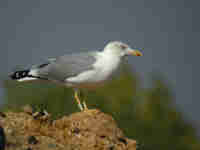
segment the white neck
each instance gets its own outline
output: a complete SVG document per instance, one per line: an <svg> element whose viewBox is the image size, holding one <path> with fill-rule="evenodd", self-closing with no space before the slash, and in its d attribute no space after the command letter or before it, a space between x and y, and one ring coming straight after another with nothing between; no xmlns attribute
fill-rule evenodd
<svg viewBox="0 0 200 150"><path fill-rule="evenodd" d="M107 75L111 73L117 69L121 61L121 57L117 55L115 54L117 53L112 53L114 52L109 50L106 50L102 51L100 54L99 52L99 57L101 57L97 63L96 62L96 66L100 67L105 74L107 74Z"/></svg>

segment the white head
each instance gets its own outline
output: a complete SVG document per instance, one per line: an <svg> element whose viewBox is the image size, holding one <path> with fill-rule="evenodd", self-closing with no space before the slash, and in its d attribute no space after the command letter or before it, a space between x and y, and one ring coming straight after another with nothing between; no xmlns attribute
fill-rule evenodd
<svg viewBox="0 0 200 150"><path fill-rule="evenodd" d="M140 56L142 56L142 53L136 49L133 49L131 48L126 44L119 41L111 41L113 42L109 42L106 46L105 45L104 52L109 53L111 53L121 57L129 55Z"/></svg>

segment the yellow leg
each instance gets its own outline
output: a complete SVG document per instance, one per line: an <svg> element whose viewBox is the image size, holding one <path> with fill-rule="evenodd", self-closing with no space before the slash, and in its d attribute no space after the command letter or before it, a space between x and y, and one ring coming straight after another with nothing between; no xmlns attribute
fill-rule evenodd
<svg viewBox="0 0 200 150"><path fill-rule="evenodd" d="M78 104L79 109L82 111L83 111L83 106L81 104L80 100L78 96L78 92L76 90L74 94L75 99Z"/></svg>
<svg viewBox="0 0 200 150"><path fill-rule="evenodd" d="M88 108L85 101L83 101L84 112L85 111L89 110L88 109Z"/></svg>

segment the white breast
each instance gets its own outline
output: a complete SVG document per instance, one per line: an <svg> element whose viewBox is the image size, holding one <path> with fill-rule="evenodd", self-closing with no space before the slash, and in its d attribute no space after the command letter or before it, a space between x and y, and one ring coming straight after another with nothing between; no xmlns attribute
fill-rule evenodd
<svg viewBox="0 0 200 150"><path fill-rule="evenodd" d="M115 73L115 71L118 67L120 63L120 57L116 57L115 55L108 55L104 53L103 53L98 57L102 57L94 64L94 67L98 69L98 74L96 75L98 79L99 78L101 80L103 80L109 78L109 76L111 76L114 71Z"/></svg>

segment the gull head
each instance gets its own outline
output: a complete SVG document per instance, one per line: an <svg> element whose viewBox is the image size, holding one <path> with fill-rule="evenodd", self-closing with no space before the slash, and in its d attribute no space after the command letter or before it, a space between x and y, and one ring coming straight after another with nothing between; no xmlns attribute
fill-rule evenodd
<svg viewBox="0 0 200 150"><path fill-rule="evenodd" d="M122 42L118 41L111 41L113 42L109 42L106 46L105 45L104 52L119 56L120 57L131 55L136 56L143 56L143 55L139 50L134 48L134 49L129 46L126 44Z"/></svg>

